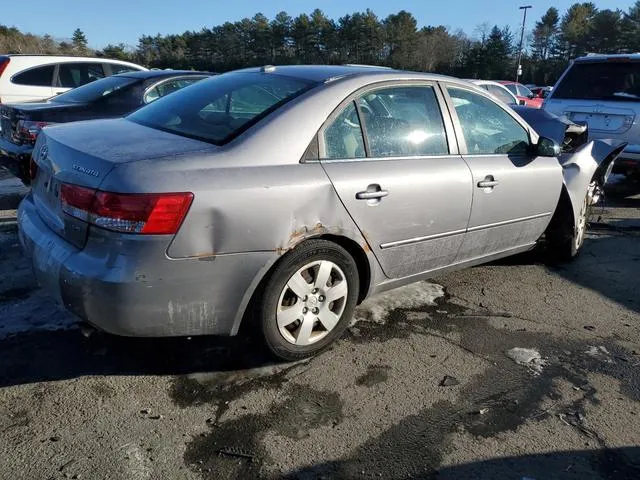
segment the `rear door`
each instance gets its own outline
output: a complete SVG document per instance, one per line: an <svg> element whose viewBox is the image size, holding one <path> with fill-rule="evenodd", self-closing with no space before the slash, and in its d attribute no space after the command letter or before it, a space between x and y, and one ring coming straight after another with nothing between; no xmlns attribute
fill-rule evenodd
<svg viewBox="0 0 640 480"><path fill-rule="evenodd" d="M448 85L446 89L462 155L469 166L473 176L473 202L467 233L457 261L466 261L506 251L513 248L532 244L541 236L549 222L557 204L563 180L562 169L557 159L552 157L538 157L533 154L528 127L505 105L499 104L488 97L466 88Z"/></svg>
<svg viewBox="0 0 640 480"><path fill-rule="evenodd" d="M450 118L442 115L442 95L434 84L410 84L404 83L381 86L360 92L347 100L326 123L319 135L321 161L341 200L367 240L387 276L395 278L421 273L453 263L463 240L470 212L472 191L470 170L458 153Z"/></svg>
<svg viewBox="0 0 640 480"><path fill-rule="evenodd" d="M53 88L53 95L65 92L72 88L76 88L102 78L106 76L103 64L99 62L67 62L59 64Z"/></svg>

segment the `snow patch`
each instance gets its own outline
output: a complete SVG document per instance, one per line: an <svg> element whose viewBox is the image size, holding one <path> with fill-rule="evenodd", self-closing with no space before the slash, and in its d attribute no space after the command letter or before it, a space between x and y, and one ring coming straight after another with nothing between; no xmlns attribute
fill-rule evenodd
<svg viewBox="0 0 640 480"><path fill-rule="evenodd" d="M436 305L435 300L444 296L444 288L440 285L428 282L420 282L386 292L372 297L364 301L356 310L351 325L361 321L371 321L377 323L384 323L388 314L392 311L399 308L413 308Z"/></svg>
<svg viewBox="0 0 640 480"><path fill-rule="evenodd" d="M548 363L540 354L537 350L519 347L515 347L506 352L506 356L515 362L516 364L527 367L535 375L539 375Z"/></svg>
<svg viewBox="0 0 640 480"><path fill-rule="evenodd" d="M610 353L605 346L588 346L588 348L584 353L603 362L610 363L614 363Z"/></svg>
<svg viewBox="0 0 640 480"><path fill-rule="evenodd" d="M65 311L58 308L52 300L42 291L33 291L25 298L0 302L0 339L14 334L37 331L50 331L77 328L78 323L72 315Z"/></svg>

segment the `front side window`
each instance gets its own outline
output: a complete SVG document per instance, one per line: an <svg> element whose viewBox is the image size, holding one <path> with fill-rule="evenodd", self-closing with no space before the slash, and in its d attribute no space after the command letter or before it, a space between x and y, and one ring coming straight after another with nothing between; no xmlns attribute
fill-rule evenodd
<svg viewBox="0 0 640 480"><path fill-rule="evenodd" d="M533 98L534 96L533 92L530 89L523 85L517 85L519 93L520 96L529 98Z"/></svg>
<svg viewBox="0 0 640 480"><path fill-rule="evenodd" d="M59 86L66 88L75 88L92 82L99 79L104 78L105 75L102 64L97 63L84 62L80 63L62 63L59 67Z"/></svg>
<svg viewBox="0 0 640 480"><path fill-rule="evenodd" d="M361 126L357 111L354 102L350 102L324 132L325 153L324 158L329 159L343 159L362 158L366 156Z"/></svg>
<svg viewBox="0 0 640 480"><path fill-rule="evenodd" d="M449 153L443 120L433 88L428 86L403 86L381 89L365 94L358 100L364 123L371 157L416 156L445 155Z"/></svg>
<svg viewBox="0 0 640 480"><path fill-rule="evenodd" d="M519 96L516 85L514 84L506 84L504 85L513 95L518 96Z"/></svg>
<svg viewBox="0 0 640 480"><path fill-rule="evenodd" d="M514 155L527 153L529 146L529 137L527 131L510 115L501 107L493 101L479 94L461 88L448 87L447 90L451 98L458 117L464 138L467 146L468 154L509 154Z"/></svg>
<svg viewBox="0 0 640 480"><path fill-rule="evenodd" d="M149 103L169 94L175 92L200 80L205 77L194 77L190 78L182 78L165 81L150 89L146 93L144 97L144 103Z"/></svg>
<svg viewBox="0 0 640 480"><path fill-rule="evenodd" d="M273 74L248 72L235 72L221 75L199 82L190 87L159 99L129 115L127 119L149 127L210 142L216 145L222 145L238 135L255 123L291 100L314 86L317 82Z"/></svg>
<svg viewBox="0 0 640 480"><path fill-rule="evenodd" d="M34 86L42 86L51 87L52 85L54 69L54 65L49 65L30 69L15 75L12 79L12 83L21 85Z"/></svg>
<svg viewBox="0 0 640 480"><path fill-rule="evenodd" d="M133 72L139 71L141 70L127 65L126 65L111 63L109 63L112 75L117 75L117 74Z"/></svg>
<svg viewBox="0 0 640 480"><path fill-rule="evenodd" d="M510 95L508 91L496 85L487 85L487 90L498 99L509 105L517 104L516 99Z"/></svg>

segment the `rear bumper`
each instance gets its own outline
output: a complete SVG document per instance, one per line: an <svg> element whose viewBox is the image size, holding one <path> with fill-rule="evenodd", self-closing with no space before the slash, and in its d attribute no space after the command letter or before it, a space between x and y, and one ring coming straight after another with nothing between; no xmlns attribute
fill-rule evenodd
<svg viewBox="0 0 640 480"><path fill-rule="evenodd" d="M149 337L205 335L228 335L236 333L243 313L254 289L262 275L277 257L276 252L255 252L242 254L213 256L202 259L171 259L166 256L167 238L118 235L100 231L92 233L83 249L78 249L53 232L42 220L36 210L30 194L21 204L18 211L19 237L24 251L32 260L34 271L40 285L66 309L100 329L116 335Z"/></svg>
<svg viewBox="0 0 640 480"><path fill-rule="evenodd" d="M0 164L8 169L14 175L24 181L28 178L29 160L33 149L33 145L17 145L0 136Z"/></svg>

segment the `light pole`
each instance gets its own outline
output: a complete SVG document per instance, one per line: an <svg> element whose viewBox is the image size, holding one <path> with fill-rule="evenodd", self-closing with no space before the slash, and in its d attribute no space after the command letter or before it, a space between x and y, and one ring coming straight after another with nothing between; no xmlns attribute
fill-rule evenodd
<svg viewBox="0 0 640 480"><path fill-rule="evenodd" d="M526 19L528 9L532 8L531 4L524 6L520 6L519 9L523 11L523 20L520 40L518 52L518 57L516 69L516 81L518 83L519 77L522 73L521 63L523 42L525 29Z"/></svg>

